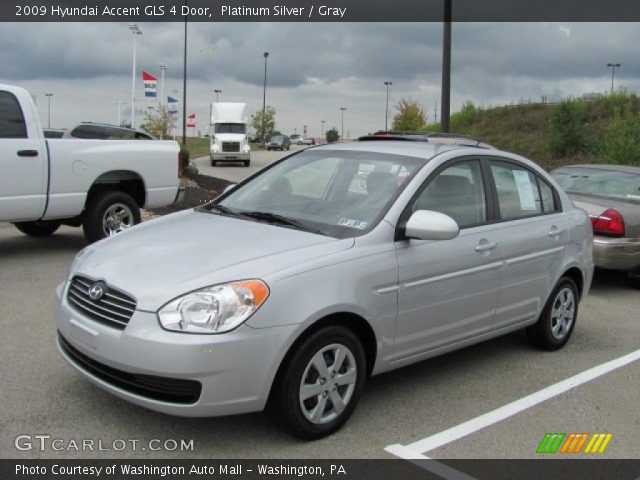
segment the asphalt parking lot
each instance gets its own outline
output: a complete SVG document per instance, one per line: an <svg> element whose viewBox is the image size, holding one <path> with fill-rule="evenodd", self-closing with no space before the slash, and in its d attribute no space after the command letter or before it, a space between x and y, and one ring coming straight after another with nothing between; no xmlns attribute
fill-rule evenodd
<svg viewBox="0 0 640 480"><path fill-rule="evenodd" d="M47 240L26 237L10 225L0 224L0 300L2 380L0 386L0 457L25 458L53 457L68 458L167 457L167 452L125 449L121 451L17 450L13 444L18 435L46 434L68 441L91 438L110 447L116 439L136 439L143 443L153 439L193 440L193 451L171 452L174 458L389 458L392 454L384 449L392 445L428 444L441 446L422 454L434 458L530 458L546 432L611 432L614 438L600 458L637 458L640 421L636 408L640 400L640 362L632 362L570 390L445 444L430 441L433 435L450 429L593 367L640 349L640 296L636 285L621 275L598 273L590 295L582 302L577 326L570 343L561 351L549 353L532 349L520 332L371 379L356 412L346 427L331 437L311 443L300 442L277 430L266 415L256 414L222 418L186 419L157 414L118 399L89 384L64 363L56 351L52 307L54 287L65 278L72 256L86 244L80 230L66 227Z"/></svg>

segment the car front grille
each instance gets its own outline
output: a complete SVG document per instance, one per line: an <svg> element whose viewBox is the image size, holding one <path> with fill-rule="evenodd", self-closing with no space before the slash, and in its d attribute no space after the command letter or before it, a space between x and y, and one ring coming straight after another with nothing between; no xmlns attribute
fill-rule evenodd
<svg viewBox="0 0 640 480"><path fill-rule="evenodd" d="M97 282L88 278L80 276L74 276L70 284L67 295L67 301L77 311L96 321L121 330L125 328L134 312L136 307L136 303L135 299L106 285L104 282ZM90 288L98 283L102 288L103 293L101 297L93 300L89 294Z"/></svg>
<svg viewBox="0 0 640 480"><path fill-rule="evenodd" d="M240 150L240 143L238 142L222 142L222 152L239 152Z"/></svg>
<svg viewBox="0 0 640 480"><path fill-rule="evenodd" d="M129 373L101 363L83 354L69 343L62 335L58 334L60 347L70 360L79 368L111 385L129 392L152 399L166 402L182 404L192 404L197 402L201 394L202 386L200 382L192 380L169 378L151 375Z"/></svg>

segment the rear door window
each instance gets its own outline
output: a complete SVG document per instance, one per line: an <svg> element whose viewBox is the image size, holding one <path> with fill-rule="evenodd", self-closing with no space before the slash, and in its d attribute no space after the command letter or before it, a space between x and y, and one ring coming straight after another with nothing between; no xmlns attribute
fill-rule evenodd
<svg viewBox="0 0 640 480"><path fill-rule="evenodd" d="M12 93L4 91L0 91L0 138L27 138L27 132L25 120L19 103L15 96Z"/></svg>
<svg viewBox="0 0 640 480"><path fill-rule="evenodd" d="M536 176L531 172L525 168L515 164L498 161L491 161L490 168L496 188L501 220L511 220L530 216L542 213L542 204L538 188Z"/></svg>

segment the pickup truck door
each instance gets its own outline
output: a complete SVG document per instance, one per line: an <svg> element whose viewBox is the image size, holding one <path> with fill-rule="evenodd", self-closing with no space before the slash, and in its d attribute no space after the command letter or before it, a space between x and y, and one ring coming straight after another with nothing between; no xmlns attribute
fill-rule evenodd
<svg viewBox="0 0 640 480"><path fill-rule="evenodd" d="M46 145L36 117L36 113L31 100L19 99L10 91L0 90L0 221L18 221L37 220L43 215L46 203L47 187L47 158ZM19 100L23 100L23 109Z"/></svg>

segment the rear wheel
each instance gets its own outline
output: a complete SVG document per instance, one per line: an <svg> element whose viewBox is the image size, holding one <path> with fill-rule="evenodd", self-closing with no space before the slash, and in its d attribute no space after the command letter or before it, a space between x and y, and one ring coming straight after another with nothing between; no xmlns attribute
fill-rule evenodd
<svg viewBox="0 0 640 480"><path fill-rule="evenodd" d="M18 230L25 234L29 236L36 237L47 237L52 235L60 226L60 222L52 221L32 221L28 222L19 222L14 224Z"/></svg>
<svg viewBox="0 0 640 480"><path fill-rule="evenodd" d="M331 326L317 331L299 345L282 368L271 397L271 407L279 424L297 437L309 440L324 437L336 431L348 420L355 408L364 386L366 365L364 350L358 338L349 330L340 326Z"/></svg>
<svg viewBox="0 0 640 480"><path fill-rule="evenodd" d="M527 335L532 344L540 348L551 351L562 348L568 341L574 329L578 312L578 292L574 280L564 276L558 283L549 298L536 324L527 328Z"/></svg>
<svg viewBox="0 0 640 480"><path fill-rule="evenodd" d="M133 198L124 192L116 191L107 191L97 194L88 200L83 227L85 236L89 242L94 242L103 238L115 235L130 228L141 221L140 209Z"/></svg>

